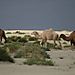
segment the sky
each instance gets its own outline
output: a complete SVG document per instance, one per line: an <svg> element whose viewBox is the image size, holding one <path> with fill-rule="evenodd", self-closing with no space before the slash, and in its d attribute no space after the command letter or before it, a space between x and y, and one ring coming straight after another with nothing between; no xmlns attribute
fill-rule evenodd
<svg viewBox="0 0 75 75"><path fill-rule="evenodd" d="M70 30L75 30L75 0L0 0L0 28L5 29L43 29L52 28L56 30L61 30L65 29Z"/></svg>

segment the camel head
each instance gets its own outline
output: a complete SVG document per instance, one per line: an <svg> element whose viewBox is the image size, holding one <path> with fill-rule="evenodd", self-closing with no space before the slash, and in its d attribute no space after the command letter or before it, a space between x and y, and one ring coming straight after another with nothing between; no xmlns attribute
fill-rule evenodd
<svg viewBox="0 0 75 75"><path fill-rule="evenodd" d="M39 33L35 31L30 34L32 35L36 35L34 36L39 35Z"/></svg>
<svg viewBox="0 0 75 75"><path fill-rule="evenodd" d="M38 32L35 31L30 34L33 35L37 38L41 37L40 36Z"/></svg>
<svg viewBox="0 0 75 75"><path fill-rule="evenodd" d="M64 34L61 34L60 37L61 38L67 41L70 41L70 38L65 36Z"/></svg>
<svg viewBox="0 0 75 75"><path fill-rule="evenodd" d="M62 34L61 33L60 38L64 38L65 36L66 35Z"/></svg>

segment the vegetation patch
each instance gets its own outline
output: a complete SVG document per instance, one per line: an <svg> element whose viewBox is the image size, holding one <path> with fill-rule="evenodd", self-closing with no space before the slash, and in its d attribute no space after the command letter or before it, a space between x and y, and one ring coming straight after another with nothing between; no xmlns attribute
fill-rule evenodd
<svg viewBox="0 0 75 75"><path fill-rule="evenodd" d="M15 34L26 34L24 32L16 31Z"/></svg>
<svg viewBox="0 0 75 75"><path fill-rule="evenodd" d="M16 43L12 42L14 43L9 43L5 44L3 48L7 50L7 52L12 53L19 49L22 45L21 43Z"/></svg>
<svg viewBox="0 0 75 75"><path fill-rule="evenodd" d="M14 61L9 55L6 50L5 50L2 48L0 48L0 61L8 61L14 63Z"/></svg>
<svg viewBox="0 0 75 75"><path fill-rule="evenodd" d="M22 46L18 51L17 49L15 56L13 57L18 58L24 58L28 60L24 62L24 64L33 65L33 64L42 65L49 65L53 66L54 64L51 60L47 61L46 59L50 59L50 57L46 52L45 50L40 47L40 45L36 44L29 43L25 44L25 46Z"/></svg>
<svg viewBox="0 0 75 75"><path fill-rule="evenodd" d="M54 62L53 64L52 60L46 61L47 60L43 60L33 59L31 58L29 59L23 63L29 65L35 65L33 64L40 65L45 65L54 66Z"/></svg>
<svg viewBox="0 0 75 75"><path fill-rule="evenodd" d="M21 37L13 36L12 37L8 37L7 39L7 43L17 42L21 42L25 43L28 42L26 38L25 37Z"/></svg>
<svg viewBox="0 0 75 75"><path fill-rule="evenodd" d="M56 45L57 46L53 45L55 44L47 43L47 48L50 49L57 49L61 50L62 48L61 47Z"/></svg>
<svg viewBox="0 0 75 75"><path fill-rule="evenodd" d="M11 32L7 32L6 34L13 34Z"/></svg>
<svg viewBox="0 0 75 75"><path fill-rule="evenodd" d="M29 41L37 41L37 38L33 37L31 37L30 36Z"/></svg>

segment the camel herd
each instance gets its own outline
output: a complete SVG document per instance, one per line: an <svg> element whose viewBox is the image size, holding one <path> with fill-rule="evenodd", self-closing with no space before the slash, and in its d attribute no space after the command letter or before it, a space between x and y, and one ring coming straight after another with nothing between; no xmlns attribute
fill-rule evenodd
<svg viewBox="0 0 75 75"><path fill-rule="evenodd" d="M72 32L68 37L63 34L62 34L59 36L54 30L50 28L51 29L44 30L40 35L39 33L35 31L31 33L33 36L34 34L37 39L41 39L42 40L41 43L42 45L48 41L46 40L53 40L54 41L54 45L56 45L56 41L58 41L58 42L61 47L60 38L61 38L66 41L70 41L72 47L73 44L75 47L75 31ZM4 38L6 43L6 37L4 30L0 29L0 44L2 42L2 38Z"/></svg>

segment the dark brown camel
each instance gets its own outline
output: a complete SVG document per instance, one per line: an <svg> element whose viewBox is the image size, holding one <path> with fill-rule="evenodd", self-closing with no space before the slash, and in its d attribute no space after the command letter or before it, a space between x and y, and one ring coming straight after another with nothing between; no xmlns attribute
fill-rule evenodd
<svg viewBox="0 0 75 75"><path fill-rule="evenodd" d="M0 44L2 42L2 38L4 38L5 39L5 43L6 43L6 36L4 30L0 29Z"/></svg>
<svg viewBox="0 0 75 75"><path fill-rule="evenodd" d="M75 47L75 31L73 31L68 37L63 34L60 35L60 38L62 38L67 41L70 41L72 47L73 44Z"/></svg>

